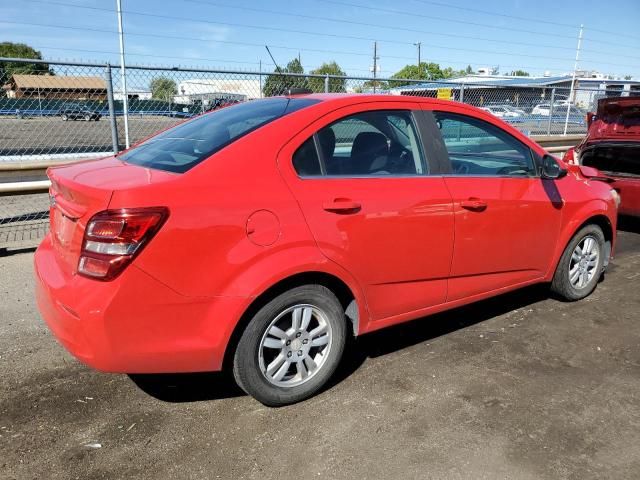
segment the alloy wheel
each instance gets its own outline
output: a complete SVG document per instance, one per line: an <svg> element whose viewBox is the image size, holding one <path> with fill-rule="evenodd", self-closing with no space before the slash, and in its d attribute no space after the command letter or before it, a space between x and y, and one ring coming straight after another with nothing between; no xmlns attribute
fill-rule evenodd
<svg viewBox="0 0 640 480"><path fill-rule="evenodd" d="M596 274L597 267L599 262L600 248L597 240L593 236L589 235L580 241L573 251L569 264L569 280L572 286L577 289L585 288L592 280Z"/></svg>
<svg viewBox="0 0 640 480"><path fill-rule="evenodd" d="M329 355L332 343L332 330L325 313L315 306L308 304L300 304L288 308L281 312L270 324L263 335L258 348L258 357L260 370L268 382L279 387L294 387L307 382L321 369Z"/></svg>

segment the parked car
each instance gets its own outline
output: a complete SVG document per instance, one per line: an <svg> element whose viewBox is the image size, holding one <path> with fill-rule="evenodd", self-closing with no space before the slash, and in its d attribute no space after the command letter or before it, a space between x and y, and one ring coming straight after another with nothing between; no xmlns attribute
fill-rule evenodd
<svg viewBox="0 0 640 480"><path fill-rule="evenodd" d="M568 104L567 102L562 102L558 103L554 103L552 112L551 108L551 104L547 103L538 104L532 109L531 114L536 115L547 116L551 115L561 117L559 116L566 117L567 109L569 109L569 116L579 116L580 118L584 118L586 112L584 112L576 107Z"/></svg>
<svg viewBox="0 0 640 480"><path fill-rule="evenodd" d="M612 179L614 188L620 193L622 202L618 211L622 214L640 216L640 97L614 97L599 100L596 112L587 114L588 132L582 142L576 147L566 152L564 159L568 162L597 168Z"/></svg>
<svg viewBox="0 0 640 480"><path fill-rule="evenodd" d="M89 108L85 105L76 103L65 103L60 109L58 113L63 121L74 120L82 120L89 121L93 120L97 121L100 120L101 116L100 112Z"/></svg>
<svg viewBox="0 0 640 480"><path fill-rule="evenodd" d="M277 406L302 400L318 392L334 373L343 353L347 336L362 334L537 283L549 283L553 292L570 301L590 295L609 261L616 240L616 194L594 169L564 164L514 128L475 107L447 101L407 96L326 94L277 97L246 102L200 116L165 131L116 156L50 169L51 226L35 255L38 306L49 327L62 344L81 361L102 371L134 373L215 371L229 368L242 388L265 405Z"/></svg>
<svg viewBox="0 0 640 480"><path fill-rule="evenodd" d="M486 111L499 118L514 118L522 115L516 111L511 109L506 106L501 106L494 105L490 106L481 107L480 109Z"/></svg>
<svg viewBox="0 0 640 480"><path fill-rule="evenodd" d="M498 108L503 112L510 113L510 117L517 117L527 115L526 111L509 104L505 103L490 103L485 106L491 109Z"/></svg>

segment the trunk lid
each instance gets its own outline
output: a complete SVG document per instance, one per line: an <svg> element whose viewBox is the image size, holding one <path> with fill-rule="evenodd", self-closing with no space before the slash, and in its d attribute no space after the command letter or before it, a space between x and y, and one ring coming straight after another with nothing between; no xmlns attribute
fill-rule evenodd
<svg viewBox="0 0 640 480"><path fill-rule="evenodd" d="M591 124L588 135L589 140L600 139L615 139L636 140L640 141L640 97L614 97L599 100L596 116Z"/></svg>
<svg viewBox="0 0 640 480"><path fill-rule="evenodd" d="M85 228L90 218L98 212L108 208L114 191L129 189L174 179L177 175L128 164L115 157L109 157L104 159L77 163L65 166L50 168L47 173L51 181L50 196L50 227L52 243L61 267L70 274L76 273Z"/></svg>

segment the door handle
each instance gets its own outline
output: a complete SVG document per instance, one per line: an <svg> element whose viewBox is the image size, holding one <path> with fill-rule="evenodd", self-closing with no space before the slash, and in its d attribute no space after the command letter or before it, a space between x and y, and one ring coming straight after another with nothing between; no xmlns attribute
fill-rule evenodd
<svg viewBox="0 0 640 480"><path fill-rule="evenodd" d="M476 198L469 198L468 200L464 200L460 202L461 207L467 210L474 211L479 211L477 212L483 211L488 207L486 202Z"/></svg>
<svg viewBox="0 0 640 480"><path fill-rule="evenodd" d="M323 203L322 208L326 211L334 213L355 213L361 209L361 204L357 202L347 199L341 198L337 198L332 201L326 202Z"/></svg>

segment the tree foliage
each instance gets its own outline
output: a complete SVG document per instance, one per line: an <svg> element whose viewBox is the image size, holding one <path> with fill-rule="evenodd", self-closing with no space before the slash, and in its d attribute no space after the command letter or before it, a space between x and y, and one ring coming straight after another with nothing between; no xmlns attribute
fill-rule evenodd
<svg viewBox="0 0 640 480"><path fill-rule="evenodd" d="M427 80L435 80L444 79L466 75L471 69L472 70L470 66L463 70L455 70L450 67L448 67L441 69L440 65L436 63L421 62L420 65L407 65L390 77L394 79ZM391 88L405 85L410 82L404 82L400 80L398 81L390 81L389 85Z"/></svg>
<svg viewBox="0 0 640 480"><path fill-rule="evenodd" d="M329 75L338 77L342 76L343 77L347 75L336 62L333 61L329 63L324 63L318 68L310 72L311 74L320 75ZM346 92L346 83L345 79L339 78L329 78L329 92L336 93L341 93ZM315 92L325 92L325 80L321 78L308 77L308 84L310 89Z"/></svg>
<svg viewBox="0 0 640 480"><path fill-rule="evenodd" d="M13 74L54 74L47 64L26 63L10 62L0 62L0 83L6 83ZM0 57L26 58L29 59L42 59L42 53L25 44L8 42L0 42Z"/></svg>
<svg viewBox="0 0 640 480"><path fill-rule="evenodd" d="M178 93L176 82L170 78L162 76L152 79L149 86L153 99L165 101L171 101L174 95Z"/></svg>
<svg viewBox="0 0 640 480"><path fill-rule="evenodd" d="M528 72L518 69L519 70L511 71L509 75L513 76L528 77L531 75Z"/></svg>
<svg viewBox="0 0 640 480"><path fill-rule="evenodd" d="M295 58L287 64L285 68L276 67L273 74L271 74L267 77L263 89L264 96L270 96L281 95L287 92L291 88L309 88L309 86L307 78L303 76L296 76L280 75L283 73L290 73L303 74L304 70L298 58Z"/></svg>

